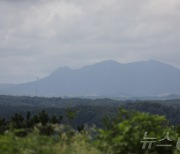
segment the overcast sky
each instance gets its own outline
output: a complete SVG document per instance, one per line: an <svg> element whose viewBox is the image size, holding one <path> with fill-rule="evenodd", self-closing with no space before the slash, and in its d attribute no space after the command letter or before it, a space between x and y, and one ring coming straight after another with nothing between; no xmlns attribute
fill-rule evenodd
<svg viewBox="0 0 180 154"><path fill-rule="evenodd" d="M68 66L72 68L78 68L88 64L93 64L93 63L111 59L123 63L146 60L158 60L172 65L180 69L180 0L0 0L0 83L17 83L35 80L36 76L43 77L49 74L61 66Z"/></svg>

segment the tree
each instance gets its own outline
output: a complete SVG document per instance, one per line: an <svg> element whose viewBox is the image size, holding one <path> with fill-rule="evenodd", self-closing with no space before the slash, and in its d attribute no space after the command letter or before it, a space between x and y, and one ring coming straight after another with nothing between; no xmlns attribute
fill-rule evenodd
<svg viewBox="0 0 180 154"><path fill-rule="evenodd" d="M42 124L42 125L46 125L49 121L49 117L47 113L43 110L43 111L39 113L39 119Z"/></svg>
<svg viewBox="0 0 180 154"><path fill-rule="evenodd" d="M11 119L11 121L13 128L18 128L16 129L23 128L24 128L24 119L22 115L18 113L16 113Z"/></svg>
<svg viewBox="0 0 180 154"><path fill-rule="evenodd" d="M58 120L55 115L53 115L50 121L53 125L54 124L58 123Z"/></svg>
<svg viewBox="0 0 180 154"><path fill-rule="evenodd" d="M143 154L147 152L162 154L173 154L175 149L173 147L167 148L157 148L156 146L152 146L151 150L142 150L142 145L141 141L143 140L144 133L148 131L148 137L154 137L158 139L159 140L163 138L165 133L169 132L172 138L176 139L177 135L174 130L170 127L168 127L168 122L164 116L150 115L146 113L133 112L129 112L123 109L119 109L119 115L111 121L110 121L106 119L106 129L101 129L99 130L99 134L97 137L96 145L102 150L110 153L117 154L121 154L134 153ZM175 148L175 141L172 142Z"/></svg>
<svg viewBox="0 0 180 154"><path fill-rule="evenodd" d="M7 127L7 123L5 119L1 119L0 117L0 134L2 134L6 131Z"/></svg>
<svg viewBox="0 0 180 154"><path fill-rule="evenodd" d="M28 129L32 127L33 125L32 121L31 120L31 115L29 111L28 111L26 115L26 121L25 119L26 128Z"/></svg>

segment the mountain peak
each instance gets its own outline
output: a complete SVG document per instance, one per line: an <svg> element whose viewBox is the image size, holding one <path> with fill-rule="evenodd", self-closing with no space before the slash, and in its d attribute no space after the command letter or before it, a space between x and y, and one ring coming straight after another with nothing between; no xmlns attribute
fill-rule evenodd
<svg viewBox="0 0 180 154"><path fill-rule="evenodd" d="M94 66L98 65L102 65L107 66L105 65L111 66L112 64L112 66L116 65L120 65L122 64L118 62L113 60L104 60L106 61L102 61L98 63L95 63Z"/></svg>
<svg viewBox="0 0 180 154"><path fill-rule="evenodd" d="M101 62L100 63L115 64L120 64L120 63L114 60L106 60Z"/></svg>

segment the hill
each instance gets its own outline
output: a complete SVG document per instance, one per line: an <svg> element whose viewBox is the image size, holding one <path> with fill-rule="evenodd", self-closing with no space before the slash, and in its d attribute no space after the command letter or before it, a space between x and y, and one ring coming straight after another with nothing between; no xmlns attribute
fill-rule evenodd
<svg viewBox="0 0 180 154"><path fill-rule="evenodd" d="M152 60L150 61L146 61L123 64L113 61L105 61L91 65L75 70L73 70L67 67L62 67L58 69L47 77L41 79L37 82L38 86L38 96L70 96L74 97L85 96L124 97L136 97L153 96L171 94L180 94L180 70L174 67L164 63L157 61ZM32 96L36 94L36 81L27 83L14 85L13 84L1 85L0 88L0 94L23 95L28 95Z"/></svg>
<svg viewBox="0 0 180 154"><path fill-rule="evenodd" d="M90 99L70 98L66 99L60 98L55 98L33 97L26 97L4 96L0 96L0 117L8 119L12 117L16 113L20 113L25 116L28 111L30 111L32 115L36 114L44 110L52 116L53 115L59 116L60 115L65 115L67 108L77 112L77 116L74 120L74 124L78 125L87 124L89 125L96 124L97 127L102 126L102 119L106 116L112 117L117 114L118 109L121 107L132 110L151 113L152 114L165 115L171 124L180 124L180 100L174 100L158 101L160 100L152 101L137 101L139 100L133 101L120 101L109 99Z"/></svg>

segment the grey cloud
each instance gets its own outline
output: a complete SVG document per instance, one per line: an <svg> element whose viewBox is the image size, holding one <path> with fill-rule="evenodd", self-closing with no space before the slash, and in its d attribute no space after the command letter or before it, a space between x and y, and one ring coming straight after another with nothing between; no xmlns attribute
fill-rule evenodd
<svg viewBox="0 0 180 154"><path fill-rule="evenodd" d="M29 80L33 80L34 75L44 76L61 66L65 65L76 68L106 59L113 59L124 63L141 60L156 59L173 65L180 68L180 64L179 60L180 54L180 47L179 43L180 39L180 0L153 0L149 1L139 0L134 1L130 0L45 0L0 0L0 72L4 72L0 77L0 83L9 82L20 82Z"/></svg>

